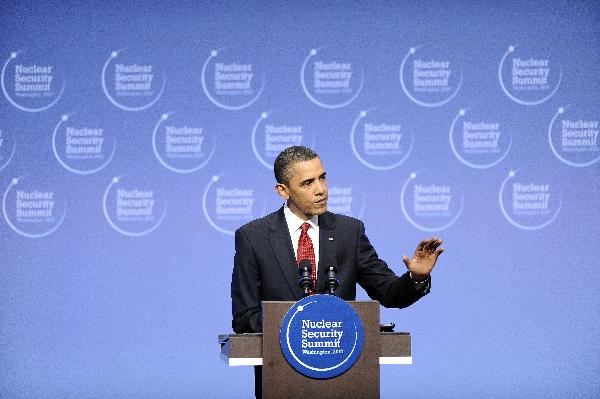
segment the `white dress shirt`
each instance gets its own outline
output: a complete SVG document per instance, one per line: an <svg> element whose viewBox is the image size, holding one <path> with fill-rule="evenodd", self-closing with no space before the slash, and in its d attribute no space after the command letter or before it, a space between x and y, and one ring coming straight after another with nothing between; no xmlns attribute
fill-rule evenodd
<svg viewBox="0 0 600 399"><path fill-rule="evenodd" d="M315 273L318 272L319 256L319 234L318 215L315 215L308 220L303 220L293 213L285 203L284 208L284 213L293 246L295 258L297 259L298 243L301 233L301 227L303 223L307 222L310 226L307 232L312 241L315 254L315 259L316 265L314 265L315 269Z"/></svg>

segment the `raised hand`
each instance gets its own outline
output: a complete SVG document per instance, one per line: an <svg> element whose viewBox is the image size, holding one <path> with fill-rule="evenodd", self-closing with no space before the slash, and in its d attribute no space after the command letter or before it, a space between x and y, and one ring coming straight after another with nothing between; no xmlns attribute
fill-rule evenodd
<svg viewBox="0 0 600 399"><path fill-rule="evenodd" d="M421 241L416 249L412 259L410 259L405 255L403 255L403 261L410 272L413 279L419 280L423 280L427 278L435 266L438 256L444 251L444 247L440 247L442 240L436 237L433 237L429 240L425 240Z"/></svg>

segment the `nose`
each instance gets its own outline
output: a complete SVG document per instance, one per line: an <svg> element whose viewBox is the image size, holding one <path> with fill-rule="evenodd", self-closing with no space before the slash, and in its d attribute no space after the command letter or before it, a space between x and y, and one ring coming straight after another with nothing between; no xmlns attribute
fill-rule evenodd
<svg viewBox="0 0 600 399"><path fill-rule="evenodd" d="M315 186L315 195L322 195L326 192L327 188L327 184L326 181L317 180Z"/></svg>

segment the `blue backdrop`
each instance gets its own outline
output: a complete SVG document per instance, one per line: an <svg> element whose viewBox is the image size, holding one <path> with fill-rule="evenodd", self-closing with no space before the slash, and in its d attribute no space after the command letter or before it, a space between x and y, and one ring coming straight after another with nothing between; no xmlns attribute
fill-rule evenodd
<svg viewBox="0 0 600 399"><path fill-rule="evenodd" d="M439 234L447 247L434 272L431 294L406 310L382 310L382 322L395 322L398 330L413 333L413 366L382 366L382 397L598 397L600 390L598 235L600 228L598 127L600 80L599 8L593 1L547 2L316 2L134 2L106 3L3 1L0 16L2 83L0 110L0 398L252 397L252 369L229 367L219 360L217 334L230 332L230 287L234 228L280 207L270 167L279 149L298 142L316 148L328 170L331 210L362 218L374 247L398 274L404 271L401 254L411 254L419 240Z"/></svg>

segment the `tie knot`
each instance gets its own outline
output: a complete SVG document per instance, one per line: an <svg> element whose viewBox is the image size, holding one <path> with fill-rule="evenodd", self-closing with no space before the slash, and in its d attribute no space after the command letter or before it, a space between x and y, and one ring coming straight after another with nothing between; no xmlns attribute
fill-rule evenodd
<svg viewBox="0 0 600 399"><path fill-rule="evenodd" d="M310 226L310 224L306 222L304 222L301 226L301 234L306 234Z"/></svg>

